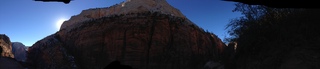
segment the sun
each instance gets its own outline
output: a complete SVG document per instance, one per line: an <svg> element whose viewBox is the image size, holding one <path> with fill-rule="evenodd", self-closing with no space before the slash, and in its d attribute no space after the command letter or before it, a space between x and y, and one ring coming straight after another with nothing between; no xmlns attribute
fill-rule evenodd
<svg viewBox="0 0 320 69"><path fill-rule="evenodd" d="M64 21L68 20L63 18L61 19L59 19L56 24L56 28L59 29L60 29L60 28Z"/></svg>

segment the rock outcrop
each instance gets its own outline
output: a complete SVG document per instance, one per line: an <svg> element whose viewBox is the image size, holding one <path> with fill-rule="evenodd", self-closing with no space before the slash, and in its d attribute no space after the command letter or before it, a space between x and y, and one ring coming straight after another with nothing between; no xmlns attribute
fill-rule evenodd
<svg viewBox="0 0 320 69"><path fill-rule="evenodd" d="M14 55L16 60L21 62L25 62L26 58L26 54L27 56L26 51L26 46L20 42L12 42L12 52Z"/></svg>
<svg viewBox="0 0 320 69"><path fill-rule="evenodd" d="M67 52L74 56L75 63L78 67L82 68L99 69L104 67L112 61L116 60L120 60L123 64L133 66L131 67L140 69L145 68L174 69L179 68L190 69L201 68L205 65L206 61L213 60L214 56L214 47L218 45L221 41L213 42L215 41L210 39L219 39L217 38L211 37L212 34L207 33L193 25L186 24L190 21L174 16L157 13L146 12L144 13L138 13L126 14L122 16L114 16L106 17L90 21L83 22L79 24L69 31L65 30L61 30L53 35L57 37L47 37L38 42L32 46L29 50L28 58L31 63L30 64L42 66L48 66L47 64L52 63L54 61L71 61L66 59L59 59L53 60L55 55L42 55L36 53L48 54L56 52L62 52L64 51L58 50L50 50L57 47L61 47L65 48L64 52ZM67 56L61 55L62 58ZM42 62L43 61L49 61L46 63ZM52 40L58 40L56 41L50 41ZM41 60L41 62L36 62Z"/></svg>
<svg viewBox="0 0 320 69"><path fill-rule="evenodd" d="M123 64L131 66L135 69L197 69L204 68L207 61L214 61L218 54L216 50L223 51L219 49L225 46L214 34L207 32L200 28L182 15L178 10L172 7L163 0L127 0L127 1L117 5L108 8L109 11L105 11L107 15L100 16L88 19L83 17L85 12L73 17L68 21L64 22L63 26L58 32L47 37L37 42L28 50L28 57L27 61L30 65L30 68L72 68L95 69L101 69L105 67L113 61L118 60ZM100 12L99 9L89 9L96 12ZM160 10L157 11L152 8L160 7ZM98 15L101 13L90 13L90 15ZM138 11L139 7L146 10ZM111 9L119 7L121 9Z"/></svg>
<svg viewBox="0 0 320 69"><path fill-rule="evenodd" d="M168 14L180 17L185 17L179 10L173 7L166 2L166 0L128 0L126 1L109 7L103 8L98 8L90 9L82 11L79 15L73 16L67 21L65 21L62 25L60 29L66 29L66 27L71 27L77 23L80 23L87 20L95 19L107 16L113 15L117 15L131 13L138 13L150 11L153 12L160 12L164 14Z"/></svg>
<svg viewBox="0 0 320 69"><path fill-rule="evenodd" d="M45 38L41 40L36 42L33 46L28 48L28 53L27 58L28 58L26 63L27 63L28 68L33 69L72 69L76 68L76 66L74 62L74 57L71 55L69 55L64 47L62 47L63 43L58 39L56 39L60 37L55 34L48 36Z"/></svg>
<svg viewBox="0 0 320 69"><path fill-rule="evenodd" d="M0 34L0 54L1 52L0 61L0 69L23 69L23 67L18 61L13 58L15 58L13 54L12 53L12 49L11 45L12 45L9 37L4 34Z"/></svg>
<svg viewBox="0 0 320 69"><path fill-rule="evenodd" d="M4 34L0 34L0 46L2 49L1 57L2 56L3 57L7 57L14 58L14 55L12 54L12 50L10 38Z"/></svg>

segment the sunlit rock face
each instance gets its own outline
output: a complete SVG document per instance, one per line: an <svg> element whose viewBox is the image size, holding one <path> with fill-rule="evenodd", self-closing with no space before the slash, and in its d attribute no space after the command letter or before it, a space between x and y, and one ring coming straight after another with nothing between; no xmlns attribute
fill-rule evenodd
<svg viewBox="0 0 320 69"><path fill-rule="evenodd" d="M3 57L7 57L14 58L14 55L12 54L12 50L10 38L4 34L0 34L0 46L2 49L1 57L2 56Z"/></svg>
<svg viewBox="0 0 320 69"><path fill-rule="evenodd" d="M206 32L186 18L176 9L172 7L164 0L128 0L128 1L106 8L109 10L103 10L98 8L89 10L85 10L81 13L73 17L68 21L64 22L64 26L58 32L39 41L29 48L27 62L30 64L31 68L43 68L47 69L58 68L70 68L93 69L100 69L104 68L113 61L118 60L124 65L128 65L135 69L202 69L208 61L215 61L217 56L223 51L224 43L212 33ZM139 7L146 10L137 10ZM101 17L99 12L106 12L101 14ZM159 7L158 10L155 8Z"/></svg>
<svg viewBox="0 0 320 69"><path fill-rule="evenodd" d="M82 11L79 15L72 16L69 20L64 22L61 27L60 29L66 29L64 28L72 26L71 27L76 24L74 23L79 23L83 21L95 19L108 16L111 15L116 15L130 13L146 12L147 11L156 12L160 12L164 14L168 14L173 15L179 17L185 17L179 10L173 7L166 2L166 0L128 0L118 4L109 7L103 8L98 8L90 9Z"/></svg>
<svg viewBox="0 0 320 69"><path fill-rule="evenodd" d="M18 61L25 62L26 58L26 54L27 56L26 51L26 46L20 42L12 42L12 52L14 55L16 60Z"/></svg>

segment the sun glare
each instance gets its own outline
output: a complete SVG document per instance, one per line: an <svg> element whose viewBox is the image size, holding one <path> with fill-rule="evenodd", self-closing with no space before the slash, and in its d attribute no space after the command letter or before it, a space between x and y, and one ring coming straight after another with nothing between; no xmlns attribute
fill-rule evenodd
<svg viewBox="0 0 320 69"><path fill-rule="evenodd" d="M68 19L59 19L56 24L56 28L59 29L60 29L61 26L63 22L67 20Z"/></svg>

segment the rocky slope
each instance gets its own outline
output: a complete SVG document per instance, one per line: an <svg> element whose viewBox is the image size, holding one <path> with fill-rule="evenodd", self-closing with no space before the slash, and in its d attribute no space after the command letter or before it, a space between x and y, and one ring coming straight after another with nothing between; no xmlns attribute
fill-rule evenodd
<svg viewBox="0 0 320 69"><path fill-rule="evenodd" d="M26 58L26 54L27 56L26 52L26 48L25 50L26 46L20 42L12 42L12 52L14 55L16 60L18 61L25 62Z"/></svg>
<svg viewBox="0 0 320 69"><path fill-rule="evenodd" d="M7 57L14 58L14 55L12 53L12 49L11 42L9 38L9 37L4 34L0 34L0 46L2 49L1 57L2 56L3 57Z"/></svg>
<svg viewBox="0 0 320 69"><path fill-rule="evenodd" d="M28 68L35 69L69 69L73 69L76 67L73 60L73 56L68 55L67 52L63 46L62 48L62 44L59 40L57 35L53 34L37 42L31 47L28 48L27 64Z"/></svg>
<svg viewBox="0 0 320 69"><path fill-rule="evenodd" d="M103 15L93 18L82 18L87 14L83 12L78 15L73 17L68 21L64 23L60 31L45 38L37 42L31 47L29 48L28 53L27 61L31 68L72 68L95 69L100 69L104 68L113 61L119 60L122 64L132 66L132 68L141 69L199 69L204 67L206 62L211 61L216 61L217 57L222 52L224 45L219 38L217 38L214 34L203 31L203 30L186 18L176 9L167 4L165 0L127 0L126 2L107 8L107 10L111 10L113 8L119 7L119 9L113 9L117 12L103 11L110 14ZM92 13L87 15L100 15L100 13L96 13L100 9L90 9ZM147 10L137 10L138 7L146 9ZM157 10L153 9L159 7L163 9Z"/></svg>
<svg viewBox="0 0 320 69"><path fill-rule="evenodd" d="M1 52L0 61L0 69L23 69L23 66L15 59L14 58L14 54L12 54L12 49L11 45L12 45L9 37L4 34L0 34L0 54Z"/></svg>

